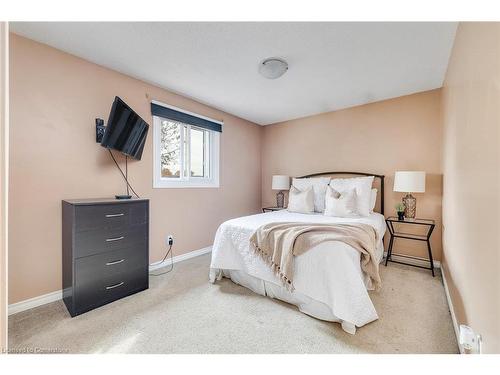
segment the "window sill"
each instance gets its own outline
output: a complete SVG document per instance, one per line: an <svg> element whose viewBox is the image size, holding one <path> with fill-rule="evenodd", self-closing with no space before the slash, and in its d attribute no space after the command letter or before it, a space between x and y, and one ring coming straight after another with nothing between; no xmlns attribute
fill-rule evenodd
<svg viewBox="0 0 500 375"><path fill-rule="evenodd" d="M219 188L219 182L217 181L202 182L196 181L155 181L153 184L153 188L210 188Z"/></svg>

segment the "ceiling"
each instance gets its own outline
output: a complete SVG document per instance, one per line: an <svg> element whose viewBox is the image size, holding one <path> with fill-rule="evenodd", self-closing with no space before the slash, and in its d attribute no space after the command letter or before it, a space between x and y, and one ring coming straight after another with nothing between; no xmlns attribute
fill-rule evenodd
<svg viewBox="0 0 500 375"><path fill-rule="evenodd" d="M258 124L264 125L387 99L442 87L457 26L457 23L365 23L361 22L345 23L173 23L169 22L143 23L126 22L114 23L108 22L76 23L31 22L10 24L11 30L16 33L196 100ZM283 76L275 80L264 79L258 72L258 63L268 57L282 57L289 63L289 71Z"/></svg>

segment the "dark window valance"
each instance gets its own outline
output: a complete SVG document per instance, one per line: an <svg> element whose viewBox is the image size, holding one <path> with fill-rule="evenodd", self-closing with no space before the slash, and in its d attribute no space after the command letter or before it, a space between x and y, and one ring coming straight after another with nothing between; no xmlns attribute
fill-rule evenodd
<svg viewBox="0 0 500 375"><path fill-rule="evenodd" d="M214 131L222 132L222 124L200 117L172 109L155 103L151 103L151 111L153 115L192 125Z"/></svg>

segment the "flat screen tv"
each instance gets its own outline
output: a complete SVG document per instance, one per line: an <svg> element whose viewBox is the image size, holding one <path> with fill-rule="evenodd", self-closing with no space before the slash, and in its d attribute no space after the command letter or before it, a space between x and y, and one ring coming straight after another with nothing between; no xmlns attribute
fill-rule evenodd
<svg viewBox="0 0 500 375"><path fill-rule="evenodd" d="M140 160L141 158L148 131L149 125L122 100L118 97L115 97L110 113L106 128L101 142L101 146L119 151L128 156L135 159Z"/></svg>

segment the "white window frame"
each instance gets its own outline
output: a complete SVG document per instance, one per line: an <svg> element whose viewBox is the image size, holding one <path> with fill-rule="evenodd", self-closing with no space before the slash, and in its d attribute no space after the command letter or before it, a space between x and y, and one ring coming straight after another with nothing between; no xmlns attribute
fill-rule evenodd
<svg viewBox="0 0 500 375"><path fill-rule="evenodd" d="M186 176L175 178L161 177L161 121L170 119L159 116L153 116L153 188L219 188L219 161L220 145L220 132L207 129L209 136L209 177L198 177ZM154 101L153 103L182 112L218 123L222 123L218 121L162 103ZM183 152L180 153L181 163L180 167L183 172L185 168ZM191 127L203 129L197 126L188 124L188 135ZM181 144L184 140L184 132L181 132Z"/></svg>

